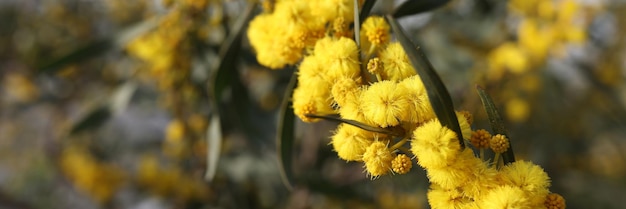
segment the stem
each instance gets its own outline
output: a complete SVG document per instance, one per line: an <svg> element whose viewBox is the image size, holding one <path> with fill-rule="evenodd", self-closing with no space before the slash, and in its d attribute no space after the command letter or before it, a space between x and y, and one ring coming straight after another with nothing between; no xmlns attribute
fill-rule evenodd
<svg viewBox="0 0 626 209"><path fill-rule="evenodd" d="M400 148L401 147L407 142L408 142L408 139L406 138L404 138L398 142L391 147L391 150L395 150Z"/></svg>
<svg viewBox="0 0 626 209"><path fill-rule="evenodd" d="M485 149L481 148L479 150L480 159L483 161L484 161L484 150Z"/></svg>
<svg viewBox="0 0 626 209"><path fill-rule="evenodd" d="M499 163L500 153L496 153L494 159L493 167L494 165L497 169L497 164Z"/></svg>

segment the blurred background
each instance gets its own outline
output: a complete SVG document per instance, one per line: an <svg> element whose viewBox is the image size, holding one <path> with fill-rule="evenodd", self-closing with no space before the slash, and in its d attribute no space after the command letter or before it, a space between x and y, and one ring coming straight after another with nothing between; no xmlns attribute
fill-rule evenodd
<svg viewBox="0 0 626 209"><path fill-rule="evenodd" d="M258 64L246 38L244 25L241 46L228 40L238 34L238 20L246 21L246 9L255 1L239 0L45 0L0 0L0 208L405 208L428 208L426 197L428 180L418 165L406 175L389 175L370 181L360 163L342 162L328 144L335 122L308 124L297 121L292 171L299 179L290 193L282 183L275 142L279 108L294 67L272 71ZM544 168L552 179L551 191L563 195L569 208L625 208L626 186L626 2L619 0L453 0L434 11L400 19L401 24L422 47L449 90L458 110L467 110L474 114L474 129L490 129L475 86L480 85L492 96L506 122L517 159L530 160ZM403 1L378 1L372 14L388 14ZM213 92L219 85L225 91L218 97ZM217 75L220 68L228 68L226 75ZM261 6L256 6L251 15L261 13ZM238 49L226 54L225 49ZM214 172L206 172L214 164Z"/></svg>

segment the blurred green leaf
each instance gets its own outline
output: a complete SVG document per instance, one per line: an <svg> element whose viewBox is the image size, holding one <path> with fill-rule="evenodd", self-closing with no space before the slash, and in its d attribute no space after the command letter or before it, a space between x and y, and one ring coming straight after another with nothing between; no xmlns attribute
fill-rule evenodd
<svg viewBox="0 0 626 209"><path fill-rule="evenodd" d="M209 126L207 130L207 168L205 174L205 181L211 182L216 174L218 162L220 156L222 139L222 135L221 128L220 119L218 114L214 114L211 118Z"/></svg>
<svg viewBox="0 0 626 209"><path fill-rule="evenodd" d="M294 134L295 117L292 105L292 96L293 90L296 86L297 82L297 73L294 72L287 86L281 105L279 112L277 136L276 143L281 177L284 184L290 192L293 188L292 184L293 176L292 169L293 147L295 135Z"/></svg>
<svg viewBox="0 0 626 209"><path fill-rule="evenodd" d="M86 44L62 56L51 59L38 66L39 72L46 73L53 73L65 66L98 56L112 49L123 47L131 40L155 27L158 18L151 18L129 27L119 32L115 36L93 41L93 42Z"/></svg>
<svg viewBox="0 0 626 209"><path fill-rule="evenodd" d="M365 0L365 2L364 2L359 15L359 20L365 20L369 15L372 9L376 2L376 0Z"/></svg>
<svg viewBox="0 0 626 209"><path fill-rule="evenodd" d="M76 134L80 132L88 130L99 127L111 117L111 111L108 105L103 105L96 108L89 113L84 116L84 117L72 126L70 133L70 135Z"/></svg>
<svg viewBox="0 0 626 209"><path fill-rule="evenodd" d="M94 57L95 57L113 48L114 41L111 39L106 39L102 40L97 40L84 46L77 49L65 55L47 62L39 66L38 68L40 72L52 73L64 66Z"/></svg>
<svg viewBox="0 0 626 209"><path fill-rule="evenodd" d="M507 136L510 145L506 152L501 155L505 165L510 163L515 162L515 159L513 150L511 140L505 127L502 119L493 101L489 95L480 87L476 86L479 95L484 108L488 116L491 127L494 134L501 134Z"/></svg>
<svg viewBox="0 0 626 209"><path fill-rule="evenodd" d="M435 9L444 5L450 1L448 0L410 0L406 1L398 7L396 9L393 13L393 18L398 18L406 16L413 15L429 11Z"/></svg>
<svg viewBox="0 0 626 209"><path fill-rule="evenodd" d="M386 134L399 137L404 137L405 133L403 129L399 127L395 127L383 128L371 126L357 121L348 119L344 119L340 117L337 115L316 115L308 114L305 116L312 118L317 118L329 120L348 124L355 126L368 131Z"/></svg>
<svg viewBox="0 0 626 209"><path fill-rule="evenodd" d="M242 33L245 27L251 18L255 7L256 7L256 3L249 4L244 13L237 21L234 25L229 37L225 41L221 47L219 53L221 60L213 78L213 89L212 95L215 100L219 101L222 97L223 92L237 77L236 72L237 74L236 66L241 48Z"/></svg>
<svg viewBox="0 0 626 209"><path fill-rule="evenodd" d="M461 146L463 149L465 146L461 131L451 98L445 86L424 53L410 41L396 19L388 15L386 16L397 39L403 47L412 65L416 70L420 77L425 87L432 107L442 125L447 127L454 131L457 135Z"/></svg>

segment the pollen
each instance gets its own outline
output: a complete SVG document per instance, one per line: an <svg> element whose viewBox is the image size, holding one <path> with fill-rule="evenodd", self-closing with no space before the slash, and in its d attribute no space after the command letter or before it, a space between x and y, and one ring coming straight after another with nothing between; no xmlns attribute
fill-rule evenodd
<svg viewBox="0 0 626 209"><path fill-rule="evenodd" d="M493 136L489 142L489 145L492 150L496 153L503 153L508 149L510 145L507 137L503 135L499 134Z"/></svg>
<svg viewBox="0 0 626 209"><path fill-rule="evenodd" d="M547 196L544 204L547 209L565 209L566 207L565 201L563 197L561 195L554 193L552 193Z"/></svg>
<svg viewBox="0 0 626 209"><path fill-rule="evenodd" d="M478 129L480 130L473 131L471 137L469 141L470 141L473 146L479 149L483 149L488 148L490 144L489 143L491 138L492 138L491 134L487 131L483 129Z"/></svg>
<svg viewBox="0 0 626 209"><path fill-rule="evenodd" d="M392 164L391 162L393 172L400 174L405 174L409 172L411 170L412 166L412 162L410 158L405 154L399 154L392 160Z"/></svg>

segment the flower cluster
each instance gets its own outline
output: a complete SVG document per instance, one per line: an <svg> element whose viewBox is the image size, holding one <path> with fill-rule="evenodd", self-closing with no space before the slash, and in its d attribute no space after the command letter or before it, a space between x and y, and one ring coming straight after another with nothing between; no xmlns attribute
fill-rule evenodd
<svg viewBox="0 0 626 209"><path fill-rule="evenodd" d="M522 208L551 207L561 203L558 198L548 198L550 181L548 175L538 166L526 161L515 162L500 169L495 168L499 155L509 149L508 137L501 135L493 135L483 130L472 132L471 126L472 118L468 112L456 112L462 136L441 125L433 110L424 85L409 60L401 44L390 40L389 26L383 17L371 16L364 21L359 35L361 41L360 48L353 39L345 36L344 24L348 17L340 16L333 20L323 19L327 24L314 30L304 30L296 25L318 25L315 21L307 23L310 14L300 9L305 3L295 3L291 1L279 1L272 12L262 14L252 21L248 34L260 63L271 68L278 68L300 61L297 72L298 84L293 91L292 97L294 113L304 122L317 122L321 116L338 115L346 122L338 126L331 138L331 143L339 158L348 161L362 162L368 174L373 179L390 173L407 174L414 164L409 154L414 156L420 166L427 170L432 186L427 195L432 208ZM470 140L481 150L488 147L497 153L494 166L475 156L472 150L461 145ZM286 24L275 19L275 15L297 11L301 14L289 17ZM293 41L292 34L307 34L301 43ZM287 25L280 29L268 26L272 24ZM312 43L310 34L318 34L321 29L323 36L314 36ZM293 44L301 46L293 48Z"/></svg>

